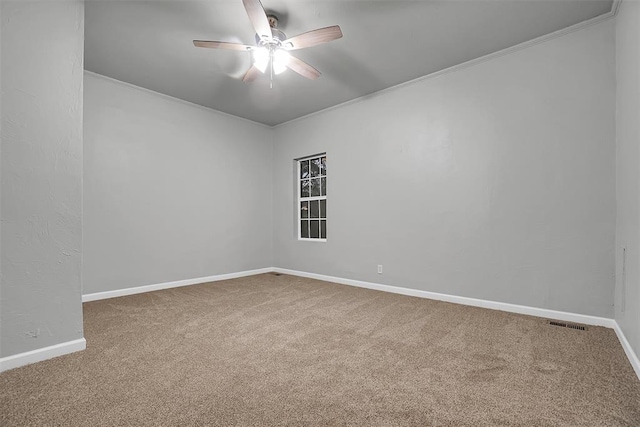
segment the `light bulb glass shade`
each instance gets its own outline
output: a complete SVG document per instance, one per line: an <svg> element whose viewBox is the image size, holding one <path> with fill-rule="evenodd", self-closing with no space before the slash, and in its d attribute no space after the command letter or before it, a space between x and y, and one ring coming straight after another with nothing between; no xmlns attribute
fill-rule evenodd
<svg viewBox="0 0 640 427"><path fill-rule="evenodd" d="M289 61L290 56L288 52L281 49L279 49L274 52L273 63L274 72L276 75L283 72L287 69L287 65Z"/></svg>
<svg viewBox="0 0 640 427"><path fill-rule="evenodd" d="M253 51L254 65L257 68L263 73L264 73L268 65L269 61L269 52L267 48L263 47L259 47Z"/></svg>

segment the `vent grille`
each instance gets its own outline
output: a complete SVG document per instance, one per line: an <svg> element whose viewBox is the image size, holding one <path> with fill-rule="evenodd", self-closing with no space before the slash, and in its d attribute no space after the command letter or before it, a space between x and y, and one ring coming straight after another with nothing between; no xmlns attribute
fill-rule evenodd
<svg viewBox="0 0 640 427"><path fill-rule="evenodd" d="M271 272L268 274L275 276L280 276L284 275L281 273L275 272Z"/></svg>
<svg viewBox="0 0 640 427"><path fill-rule="evenodd" d="M584 331L588 329L585 326L576 324L559 322L555 321L549 321L549 324L552 326L562 327L572 329Z"/></svg>

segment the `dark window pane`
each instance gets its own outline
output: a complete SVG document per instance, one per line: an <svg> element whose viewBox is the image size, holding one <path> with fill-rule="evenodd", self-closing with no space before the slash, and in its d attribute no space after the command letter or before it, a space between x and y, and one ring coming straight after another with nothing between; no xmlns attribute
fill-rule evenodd
<svg viewBox="0 0 640 427"><path fill-rule="evenodd" d="M321 195L324 196L327 194L326 189L326 177L322 177L321 180Z"/></svg>
<svg viewBox="0 0 640 427"><path fill-rule="evenodd" d="M300 162L300 178L308 178L309 176L309 161L307 160L305 160Z"/></svg>
<svg viewBox="0 0 640 427"><path fill-rule="evenodd" d="M319 238L319 225L320 221L316 220L311 220L310 223L310 237L313 238Z"/></svg>
<svg viewBox="0 0 640 427"><path fill-rule="evenodd" d="M318 218L319 216L319 200L309 201L309 205L310 217L313 218Z"/></svg>
<svg viewBox="0 0 640 427"><path fill-rule="evenodd" d="M311 177L315 177L320 175L321 162L320 158L314 158L316 159L311 159L310 163L311 163L310 167L310 171Z"/></svg>
<svg viewBox="0 0 640 427"><path fill-rule="evenodd" d="M321 170L321 175L326 175L326 157L322 157L321 162L321 166L320 164Z"/></svg>
<svg viewBox="0 0 640 427"><path fill-rule="evenodd" d="M308 238L309 236L309 221L307 220L302 220L300 224L300 229L301 233L300 234L301 238Z"/></svg>
<svg viewBox="0 0 640 427"><path fill-rule="evenodd" d="M308 202L306 201L302 202L301 203L301 218L308 218L309 211Z"/></svg>
<svg viewBox="0 0 640 427"><path fill-rule="evenodd" d="M320 225L321 229L320 230L320 235L322 239L326 239L326 221L323 220L319 222L321 223Z"/></svg>
<svg viewBox="0 0 640 427"><path fill-rule="evenodd" d="M310 193L310 181L308 180L303 180L305 181L301 181L301 184L300 197L309 197Z"/></svg>
<svg viewBox="0 0 640 427"><path fill-rule="evenodd" d="M320 178L314 178L316 179L311 179L311 196L320 196Z"/></svg>
<svg viewBox="0 0 640 427"><path fill-rule="evenodd" d="M326 200L320 200L320 217L322 218L326 218Z"/></svg>

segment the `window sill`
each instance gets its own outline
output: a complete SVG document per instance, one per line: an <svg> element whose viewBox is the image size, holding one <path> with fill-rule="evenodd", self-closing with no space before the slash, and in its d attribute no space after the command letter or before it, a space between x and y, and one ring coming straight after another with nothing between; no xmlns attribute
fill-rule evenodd
<svg viewBox="0 0 640 427"><path fill-rule="evenodd" d="M298 241L302 241L319 242L325 242L327 241L326 237L325 239L307 238L298 238Z"/></svg>

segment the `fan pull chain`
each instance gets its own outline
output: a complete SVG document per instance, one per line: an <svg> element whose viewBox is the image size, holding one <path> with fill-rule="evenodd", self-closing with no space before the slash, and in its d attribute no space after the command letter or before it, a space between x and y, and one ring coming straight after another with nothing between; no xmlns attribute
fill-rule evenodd
<svg viewBox="0 0 640 427"><path fill-rule="evenodd" d="M273 50L270 49L270 89L273 89L273 83L274 65L274 57Z"/></svg>

